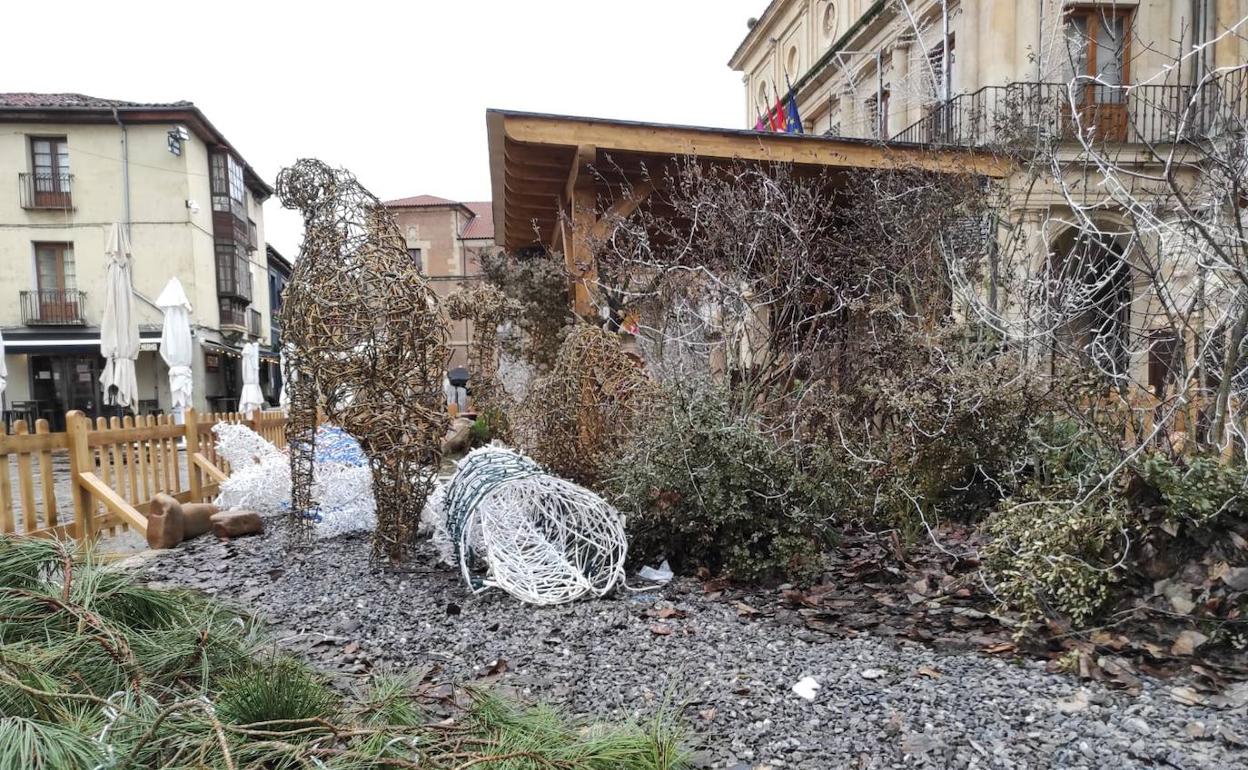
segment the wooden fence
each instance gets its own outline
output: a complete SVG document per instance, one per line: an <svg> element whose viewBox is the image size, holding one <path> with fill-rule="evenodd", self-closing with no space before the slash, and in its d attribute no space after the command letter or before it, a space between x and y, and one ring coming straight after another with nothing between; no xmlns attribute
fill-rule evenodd
<svg viewBox="0 0 1248 770"><path fill-rule="evenodd" d="M1193 389L1176 393L1169 393L1161 399L1148 389L1133 386L1125 392L1113 391L1083 398L1075 405L1080 413L1109 432L1117 432L1125 448L1133 448L1143 445L1167 449L1181 454L1214 444L1214 437L1210 435L1215 399L1211 394ZM1224 434L1216 446L1225 462L1244 457L1245 439L1248 435L1248 406L1236 398L1231 398L1227 409L1228 419Z"/></svg>
<svg viewBox="0 0 1248 770"><path fill-rule="evenodd" d="M230 469L218 455L212 427L219 422L245 424L278 446L285 446L285 414L256 411L251 416L235 413L200 415L189 409L184 425L175 424L169 416L147 416L91 420L79 411L67 413L66 432L49 432L46 420L37 420L32 434L25 421L17 421L13 435L0 435L0 533L88 538L120 527L146 532L146 518L143 512L154 495L164 492L184 502L201 502L213 499Z"/></svg>

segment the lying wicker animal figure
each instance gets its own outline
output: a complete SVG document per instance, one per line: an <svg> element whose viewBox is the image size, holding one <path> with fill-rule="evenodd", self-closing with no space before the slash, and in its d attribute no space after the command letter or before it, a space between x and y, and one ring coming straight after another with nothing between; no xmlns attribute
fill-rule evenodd
<svg viewBox="0 0 1248 770"><path fill-rule="evenodd" d="M497 445L474 450L460 462L455 476L432 496L423 517L446 561L457 562L466 583L477 593L496 586L524 602L540 605L560 604L587 596L602 597L624 582L627 547L623 516L593 492L548 473L532 459Z"/></svg>

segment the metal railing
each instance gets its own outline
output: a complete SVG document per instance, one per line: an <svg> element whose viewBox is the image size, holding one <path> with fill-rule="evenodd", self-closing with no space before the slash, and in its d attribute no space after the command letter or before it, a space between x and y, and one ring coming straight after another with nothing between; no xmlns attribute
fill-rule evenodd
<svg viewBox="0 0 1248 770"><path fill-rule="evenodd" d="M36 172L34 173L19 173L19 193L21 206L26 209L45 209L68 210L73 208L72 194L73 178L71 174Z"/></svg>
<svg viewBox="0 0 1248 770"><path fill-rule="evenodd" d="M1112 86L1090 83L1078 84L1018 82L1003 86L988 86L929 108L925 116L892 137L892 141L965 147L999 146L1022 147L1081 139L1093 142L1159 144L1198 140L1212 136L1236 120L1241 128L1248 115L1248 103L1245 99L1245 74L1242 70L1201 85L1156 85Z"/></svg>
<svg viewBox="0 0 1248 770"><path fill-rule="evenodd" d="M59 290L20 291L20 299L22 322L26 325L85 325L85 292L74 290Z"/></svg>

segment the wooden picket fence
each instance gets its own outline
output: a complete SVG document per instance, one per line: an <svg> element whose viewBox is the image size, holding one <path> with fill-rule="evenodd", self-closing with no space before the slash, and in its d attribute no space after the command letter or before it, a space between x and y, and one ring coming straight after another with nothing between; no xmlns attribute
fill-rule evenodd
<svg viewBox="0 0 1248 770"><path fill-rule="evenodd" d="M1132 385L1125 393L1114 391L1084 398L1078 405L1080 411L1095 422L1120 433L1124 447L1133 448L1143 444L1185 453L1208 441L1209 420L1215 402L1211 395L1194 389L1168 394L1162 399L1148 389ZM1248 436L1248 411L1238 399L1232 397L1228 411L1232 417L1220 448L1223 461L1228 462L1245 454L1243 437Z"/></svg>
<svg viewBox="0 0 1248 770"><path fill-rule="evenodd" d="M271 412L198 414L189 409L181 426L165 415L91 420L81 412L68 412L65 432L50 432L46 420L37 420L32 434L25 421L17 421L12 435L0 435L0 533L39 536L72 536L85 540L120 527L146 532L146 516L142 513L156 494L166 493L185 503L213 500L230 469L218 454L212 427L219 422L245 424L281 448L285 443L285 414Z"/></svg>

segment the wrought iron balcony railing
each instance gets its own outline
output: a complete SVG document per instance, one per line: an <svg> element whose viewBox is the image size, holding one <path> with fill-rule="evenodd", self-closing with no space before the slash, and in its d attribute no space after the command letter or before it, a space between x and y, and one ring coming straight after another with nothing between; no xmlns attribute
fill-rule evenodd
<svg viewBox="0 0 1248 770"><path fill-rule="evenodd" d="M1021 148L1043 143L1077 140L1143 144L1163 144L1204 139L1235 125L1241 131L1248 118L1248 80L1242 71L1204 83L1201 87L1185 85L1149 85L1110 86L1092 83L1082 84L1018 82L1003 86L988 86L931 107L923 118L892 137L893 141L965 147L1001 146Z"/></svg>
<svg viewBox="0 0 1248 770"><path fill-rule="evenodd" d="M19 194L21 206L26 209L42 209L69 210L73 208L72 194L73 178L71 174L36 172L34 173L19 173Z"/></svg>
<svg viewBox="0 0 1248 770"><path fill-rule="evenodd" d="M58 290L20 291L20 301L23 325L85 325L85 292L74 290Z"/></svg>

